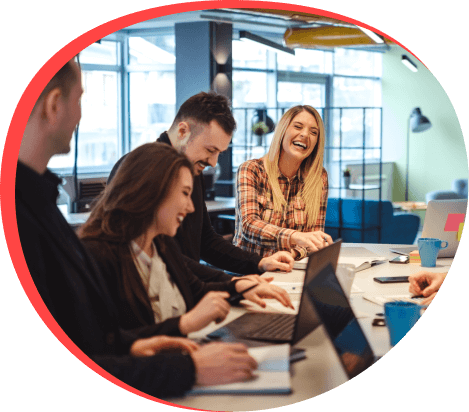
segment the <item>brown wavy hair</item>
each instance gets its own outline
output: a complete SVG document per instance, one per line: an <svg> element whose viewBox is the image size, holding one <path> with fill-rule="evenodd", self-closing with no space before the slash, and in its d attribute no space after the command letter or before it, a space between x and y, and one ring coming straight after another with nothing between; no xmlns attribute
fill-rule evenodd
<svg viewBox="0 0 469 412"><path fill-rule="evenodd" d="M137 148L128 154L118 169L114 177L104 190L94 206L87 222L79 228L78 235L84 239L97 239L120 243L128 243L145 233L153 221L156 211L168 194L170 189L178 177L181 167L187 167L194 174L192 164L187 157L169 145L160 143L148 143Z"/></svg>
<svg viewBox="0 0 469 412"><path fill-rule="evenodd" d="M118 280L126 299L137 318L143 325L145 322L139 304L143 305L149 313L153 313L147 292L140 278L136 273L134 259L129 246L130 242L145 233L152 223L156 212L174 184L182 167L187 167L193 175L193 165L185 155L180 153L170 145L159 143L148 143L137 148L128 154L119 167L114 177L108 184L94 206L88 220L78 231L79 237L85 240L98 241L104 241L110 251L117 250L120 258L122 278Z"/></svg>

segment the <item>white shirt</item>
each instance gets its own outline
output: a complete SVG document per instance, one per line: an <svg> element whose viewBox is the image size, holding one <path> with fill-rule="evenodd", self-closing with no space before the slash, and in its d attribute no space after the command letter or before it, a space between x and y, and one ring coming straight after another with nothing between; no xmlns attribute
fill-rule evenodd
<svg viewBox="0 0 469 412"><path fill-rule="evenodd" d="M186 305L182 295L167 270L165 263L159 255L153 242L152 245L152 251L153 253L151 258L140 248L136 242L131 241L130 248L136 266L148 295L153 310L155 322L158 323L170 318L180 316L187 311Z"/></svg>

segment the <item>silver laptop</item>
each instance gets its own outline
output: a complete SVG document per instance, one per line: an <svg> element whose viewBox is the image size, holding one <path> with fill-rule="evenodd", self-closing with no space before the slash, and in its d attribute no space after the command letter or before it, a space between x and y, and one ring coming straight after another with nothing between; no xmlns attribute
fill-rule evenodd
<svg viewBox="0 0 469 412"><path fill-rule="evenodd" d="M441 250L438 255L439 258L448 257L453 258L459 245L458 236L459 223L464 223L467 207L467 200L455 199L450 200L433 200L428 203L421 237L426 238L437 238L448 242L448 248ZM417 245L409 246L395 248L390 248L390 252L407 255L414 250L419 250Z"/></svg>
<svg viewBox="0 0 469 412"><path fill-rule="evenodd" d="M422 238L437 238L448 242L448 248L439 251L438 257L454 257L459 244L458 235L459 223L464 223L467 207L467 200L452 199L450 200L433 200L428 203L422 234Z"/></svg>

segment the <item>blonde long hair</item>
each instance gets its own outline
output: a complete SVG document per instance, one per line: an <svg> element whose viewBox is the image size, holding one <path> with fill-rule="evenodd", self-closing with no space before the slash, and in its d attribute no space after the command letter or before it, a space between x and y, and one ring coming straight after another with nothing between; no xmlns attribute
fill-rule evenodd
<svg viewBox="0 0 469 412"><path fill-rule="evenodd" d="M311 155L303 161L300 167L301 175L304 180L304 185L300 193L305 203L306 218L308 227L313 227L319 214L320 208L323 185L322 179L323 167L323 161L325 134L323 121L317 110L310 106L306 105L300 105L291 108L284 114L278 123L268 153L264 158L264 162L267 175L273 191L273 197L274 209L280 211L285 204L286 206L286 200L281 191L278 180L279 174L279 162L283 141L287 128L295 117L301 112L306 111L316 119L319 130L318 141Z"/></svg>

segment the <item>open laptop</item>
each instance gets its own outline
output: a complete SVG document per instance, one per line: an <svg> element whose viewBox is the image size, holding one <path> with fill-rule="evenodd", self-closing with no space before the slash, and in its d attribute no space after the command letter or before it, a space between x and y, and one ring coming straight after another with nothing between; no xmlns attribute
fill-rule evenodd
<svg viewBox="0 0 469 412"><path fill-rule="evenodd" d="M304 287L309 282L310 278L308 272L306 272L300 303L297 315L281 313L271 313L249 312L222 327L207 335L208 339L220 339L226 341L248 341L253 340L274 343L286 343L295 344L312 331L320 324ZM327 262L335 270L337 266L342 240L340 239L334 243L310 255L309 260L309 267L315 267Z"/></svg>
<svg viewBox="0 0 469 412"><path fill-rule="evenodd" d="M318 318L323 324L329 338L335 349L350 380L363 371L380 358L375 355L360 325L338 280L333 267L330 263L326 262L320 266L307 265L308 281L304 287L309 298L315 309Z"/></svg>
<svg viewBox="0 0 469 412"><path fill-rule="evenodd" d="M453 258L459 245L458 234L459 223L464 223L467 207L467 200L461 199L452 199L450 200L433 200L428 203L421 237L426 238L436 238L448 242L448 248L441 250L438 255L439 258L448 257ZM390 248L390 251L398 254L409 255L413 250L418 250L418 245L395 248Z"/></svg>

